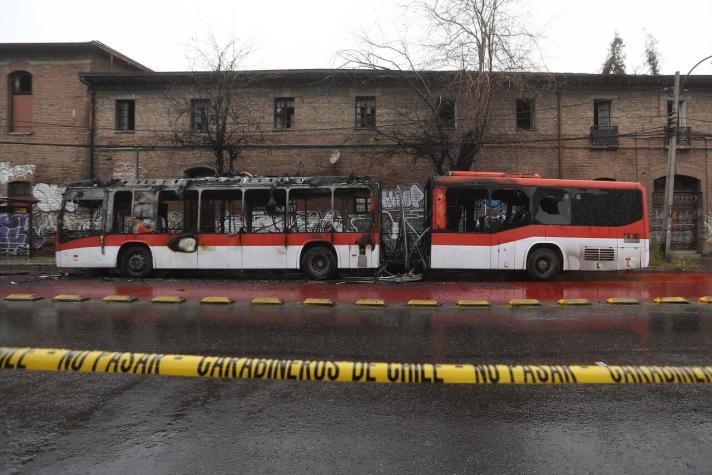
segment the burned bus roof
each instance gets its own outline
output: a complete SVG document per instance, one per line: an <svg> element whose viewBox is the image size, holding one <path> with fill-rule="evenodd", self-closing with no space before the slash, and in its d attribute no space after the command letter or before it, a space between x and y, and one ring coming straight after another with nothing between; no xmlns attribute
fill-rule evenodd
<svg viewBox="0 0 712 475"><path fill-rule="evenodd" d="M252 176L250 177L211 177L189 178L151 179L123 180L118 179L106 180L87 180L70 183L68 188L153 188L158 189L208 187L231 187L236 186L262 188L268 186L322 187L335 186L370 186L380 184L380 179L376 177L360 176L303 176L299 177L293 176L282 177L266 176Z"/></svg>
<svg viewBox="0 0 712 475"><path fill-rule="evenodd" d="M640 183L634 182L595 180L565 179L541 178L537 177L515 176L490 177L484 176L433 176L430 181L433 185L447 186L458 185L471 185L494 186L498 185L523 186L583 188L616 189L644 189Z"/></svg>

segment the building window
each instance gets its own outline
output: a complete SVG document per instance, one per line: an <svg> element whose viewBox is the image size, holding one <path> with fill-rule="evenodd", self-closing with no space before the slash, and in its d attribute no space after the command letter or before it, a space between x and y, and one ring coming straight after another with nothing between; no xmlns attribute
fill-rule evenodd
<svg viewBox="0 0 712 475"><path fill-rule="evenodd" d="M135 128L135 100L116 100L116 130L121 131L133 131Z"/></svg>
<svg viewBox="0 0 712 475"><path fill-rule="evenodd" d="M277 129L288 129L293 128L294 122L294 97L281 97L275 99L274 126Z"/></svg>
<svg viewBox="0 0 712 475"><path fill-rule="evenodd" d="M530 129L534 127L534 101L531 99L516 99L516 127L519 129Z"/></svg>
<svg viewBox="0 0 712 475"><path fill-rule="evenodd" d="M454 128L456 124L456 103L454 99L450 98L440 97L438 105L438 112L439 120L443 127L448 128Z"/></svg>
<svg viewBox="0 0 712 475"><path fill-rule="evenodd" d="M376 118L375 97L356 97L355 106L355 128L375 128L376 124Z"/></svg>
<svg viewBox="0 0 712 475"><path fill-rule="evenodd" d="M204 132L208 130L208 114L210 101L207 99L191 99L191 131Z"/></svg>
<svg viewBox="0 0 712 475"><path fill-rule="evenodd" d="M32 80L32 76L29 72L23 71L15 71L9 75L9 88L11 92L11 99L10 110L8 116L10 132L29 133L32 131L32 107L33 109L32 92L33 87Z"/></svg>
<svg viewBox="0 0 712 475"><path fill-rule="evenodd" d="M358 214L369 213L371 206L371 200L370 196L355 197L355 212Z"/></svg>
<svg viewBox="0 0 712 475"><path fill-rule="evenodd" d="M677 136L677 145L681 147L687 147L691 146L691 127L688 126L687 117L687 102L684 100L680 100L678 104ZM665 142L668 145L673 129L673 100L667 100L667 124Z"/></svg>
<svg viewBox="0 0 712 475"><path fill-rule="evenodd" d="M612 125L612 100L602 100L598 99L594 101L594 126L601 127L601 128L608 127Z"/></svg>

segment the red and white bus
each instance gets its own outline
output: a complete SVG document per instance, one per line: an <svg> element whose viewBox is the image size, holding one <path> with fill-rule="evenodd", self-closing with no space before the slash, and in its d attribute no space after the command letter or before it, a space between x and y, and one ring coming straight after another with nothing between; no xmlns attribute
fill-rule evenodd
<svg viewBox="0 0 712 475"><path fill-rule="evenodd" d="M126 276L143 277L158 269L300 269L316 280L332 276L339 270L378 269L384 261L381 228L380 181L367 177L223 177L194 179L114 181L108 183L80 182L68 186L59 218L56 258L59 267L117 268ZM448 176L435 176L427 183L424 239L417 244L425 269L484 269L525 270L536 279L550 279L561 271L637 269L649 265L649 231L645 190L639 183L543 179L536 175L512 175L490 172L453 172Z"/></svg>
<svg viewBox="0 0 712 475"><path fill-rule="evenodd" d="M142 277L157 269L301 269L312 278L326 278L336 273L337 269L377 269L380 265L380 182L367 177L223 177L194 179L114 181L108 183L78 182L67 187L58 221L56 260L59 267L118 268L125 276Z"/></svg>
<svg viewBox="0 0 712 475"><path fill-rule="evenodd" d="M436 176L429 181L427 194L429 199L426 215L430 216L430 269L484 269L525 270L536 279L548 279L562 271L593 271L633 269L647 267L649 260L649 228L645 189L639 183L603 181L543 179L536 175L510 175L492 172L453 172L448 176Z"/></svg>

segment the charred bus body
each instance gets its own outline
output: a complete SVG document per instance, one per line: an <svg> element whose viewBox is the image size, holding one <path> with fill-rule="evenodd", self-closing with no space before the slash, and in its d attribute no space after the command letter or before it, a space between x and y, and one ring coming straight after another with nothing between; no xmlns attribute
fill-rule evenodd
<svg viewBox="0 0 712 475"><path fill-rule="evenodd" d="M58 221L56 260L59 267L118 268L125 276L142 277L157 269L300 269L312 278L328 278L341 269L377 269L381 262L380 223L380 181L369 177L230 177L154 180L113 180L109 182L76 182L67 187Z"/></svg>

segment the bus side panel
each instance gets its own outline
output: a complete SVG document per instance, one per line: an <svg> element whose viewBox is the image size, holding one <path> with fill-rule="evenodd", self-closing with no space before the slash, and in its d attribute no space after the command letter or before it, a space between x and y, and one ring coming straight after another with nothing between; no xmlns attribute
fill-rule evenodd
<svg viewBox="0 0 712 475"><path fill-rule="evenodd" d="M78 239L63 243L57 243L55 254L56 264L58 267L115 268L119 246L105 245L102 251L101 242L99 235Z"/></svg>
<svg viewBox="0 0 712 475"><path fill-rule="evenodd" d="M436 269L490 269L491 235L487 234L457 233L433 233L431 237L431 268Z"/></svg>
<svg viewBox="0 0 712 475"><path fill-rule="evenodd" d="M198 235L198 265L200 269L242 269L242 253L241 238L240 234L205 234Z"/></svg>

